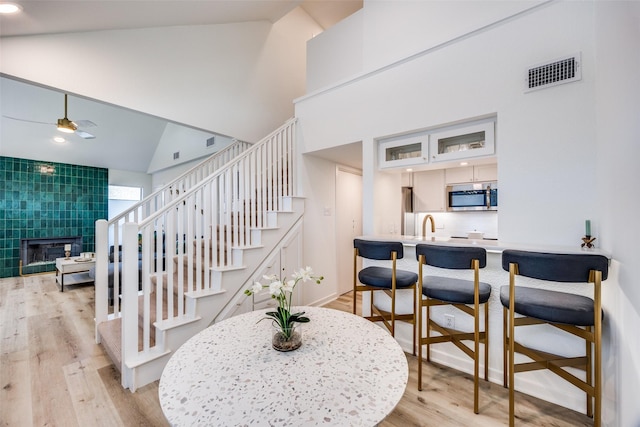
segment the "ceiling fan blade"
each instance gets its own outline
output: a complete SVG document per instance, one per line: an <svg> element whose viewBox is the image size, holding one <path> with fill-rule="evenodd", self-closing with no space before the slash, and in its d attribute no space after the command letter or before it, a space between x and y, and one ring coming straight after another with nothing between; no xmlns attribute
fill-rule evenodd
<svg viewBox="0 0 640 427"><path fill-rule="evenodd" d="M85 128L90 127L96 127L97 125L93 122L89 120L74 120L73 123L77 125L79 127Z"/></svg>
<svg viewBox="0 0 640 427"><path fill-rule="evenodd" d="M25 122L40 124L53 125L55 125L55 123L49 122L44 122L31 120L14 117L10 116L2 115L2 117L13 120Z"/></svg>
<svg viewBox="0 0 640 427"><path fill-rule="evenodd" d="M95 136L87 132L78 129L78 130L75 131L75 134L85 139L95 139Z"/></svg>

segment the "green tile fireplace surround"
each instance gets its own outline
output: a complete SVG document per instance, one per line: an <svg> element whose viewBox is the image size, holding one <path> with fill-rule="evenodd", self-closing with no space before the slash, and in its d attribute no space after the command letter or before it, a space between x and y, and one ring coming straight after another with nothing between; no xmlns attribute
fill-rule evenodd
<svg viewBox="0 0 640 427"><path fill-rule="evenodd" d="M108 218L108 169L32 160L0 156L0 226L0 278L20 275L21 239L82 237L82 251L94 251L95 220ZM36 265L23 267L23 275L55 270L55 265L50 262Z"/></svg>

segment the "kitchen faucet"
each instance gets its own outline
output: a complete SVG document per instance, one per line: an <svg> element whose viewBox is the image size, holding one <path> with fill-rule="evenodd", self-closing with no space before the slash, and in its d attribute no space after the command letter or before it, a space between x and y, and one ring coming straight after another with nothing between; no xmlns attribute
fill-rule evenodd
<svg viewBox="0 0 640 427"><path fill-rule="evenodd" d="M425 216L422 223L422 237L426 237L426 223L429 218L431 221L431 232L434 233L435 233L435 226L434 219L432 215L429 214Z"/></svg>

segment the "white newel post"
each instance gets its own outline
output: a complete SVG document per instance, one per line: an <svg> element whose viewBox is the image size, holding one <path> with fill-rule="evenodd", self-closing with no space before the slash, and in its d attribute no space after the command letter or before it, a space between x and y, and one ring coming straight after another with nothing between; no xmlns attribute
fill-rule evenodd
<svg viewBox="0 0 640 427"><path fill-rule="evenodd" d="M95 245L94 249L96 258L95 263L95 277L94 281L95 291L95 335L96 343L99 344L101 340L97 328L100 323L107 321L108 311L108 222L103 219L95 221Z"/></svg>
<svg viewBox="0 0 640 427"><path fill-rule="evenodd" d="M123 387L130 388L132 384L131 372L127 367L127 361L133 360L137 356L138 350L138 306L137 302L138 296L138 224L129 222L124 224L123 232L122 276L122 293L123 297L121 310L122 316L122 343L121 383Z"/></svg>

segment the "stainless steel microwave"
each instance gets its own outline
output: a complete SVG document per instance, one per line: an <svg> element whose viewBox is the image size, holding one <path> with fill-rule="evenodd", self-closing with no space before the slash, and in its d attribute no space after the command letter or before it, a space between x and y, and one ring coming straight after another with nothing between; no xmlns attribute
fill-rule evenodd
<svg viewBox="0 0 640 427"><path fill-rule="evenodd" d="M474 183L446 186L447 206L447 211L496 211L498 207L498 191L497 182Z"/></svg>

